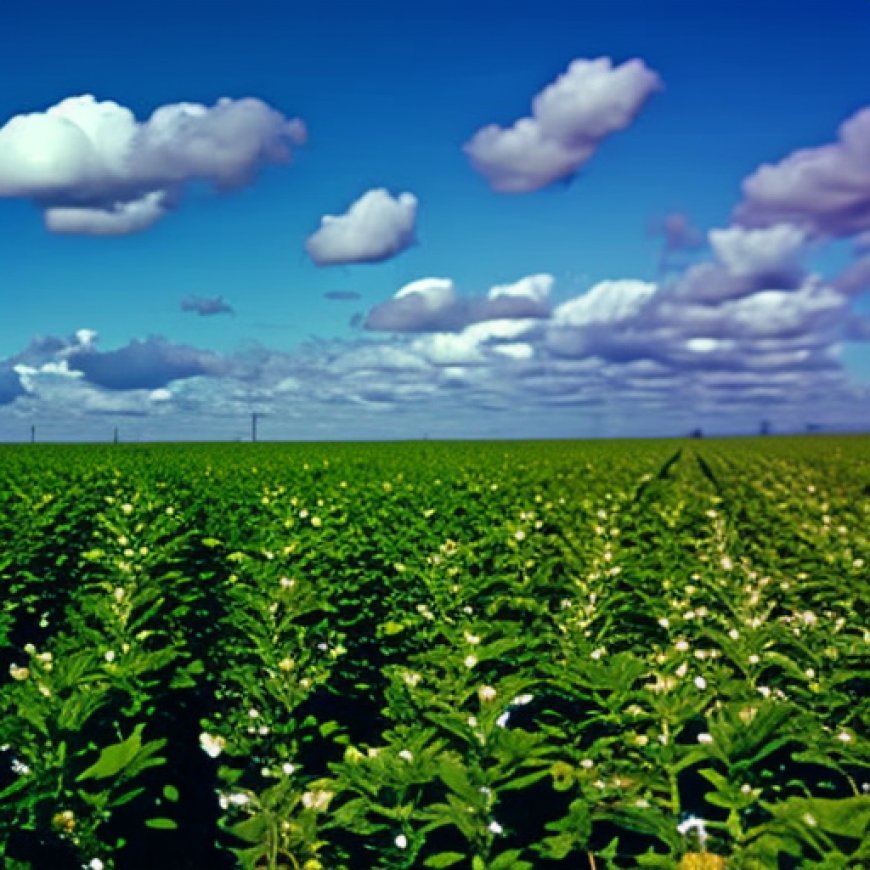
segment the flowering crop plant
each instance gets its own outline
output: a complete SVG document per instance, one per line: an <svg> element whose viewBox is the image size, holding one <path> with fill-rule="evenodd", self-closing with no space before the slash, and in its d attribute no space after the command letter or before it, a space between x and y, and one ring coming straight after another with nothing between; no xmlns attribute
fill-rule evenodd
<svg viewBox="0 0 870 870"><path fill-rule="evenodd" d="M0 862L11 870L237 867L249 870L534 870L538 868L656 868L752 870L870 868L870 440L827 436L716 441L182 445L49 445L0 447L4 477L0 489Z"/></svg>

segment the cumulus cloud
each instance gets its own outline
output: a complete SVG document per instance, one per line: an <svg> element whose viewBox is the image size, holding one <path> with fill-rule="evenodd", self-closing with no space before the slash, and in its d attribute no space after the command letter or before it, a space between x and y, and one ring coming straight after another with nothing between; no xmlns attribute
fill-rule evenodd
<svg viewBox="0 0 870 870"><path fill-rule="evenodd" d="M615 67L611 59L602 57L594 60L575 59L563 74L533 98L531 116L522 118L506 129L494 124L481 128L464 147L473 167L485 177L493 189L500 192L519 193L533 191L571 176L592 157L605 138L631 124L650 95L662 86L659 76L637 58Z"/></svg>
<svg viewBox="0 0 870 870"><path fill-rule="evenodd" d="M15 399L25 393L18 372L16 372L12 364L8 362L0 363L0 405L4 405L12 403Z"/></svg>
<svg viewBox="0 0 870 870"><path fill-rule="evenodd" d="M657 288L656 284L634 280L601 281L584 294L566 302L558 306L553 313L553 323L558 326L580 327L598 323L616 323L636 316L655 293Z"/></svg>
<svg viewBox="0 0 870 870"><path fill-rule="evenodd" d="M288 161L291 147L305 142L306 130L300 119L289 119L257 98L222 99L210 107L196 103L177 103L159 107L146 121L137 121L131 110L112 101L99 101L92 95L67 98L46 111L14 116L0 129L0 196L30 199L43 208L46 227L53 232L104 235L138 232L156 223L177 202L186 183L201 180L220 190L230 190L250 183L265 164Z"/></svg>
<svg viewBox="0 0 870 870"><path fill-rule="evenodd" d="M16 365L15 369L23 388L23 401L29 402L31 406L48 408L55 413L68 413L74 415L119 415L143 417L162 413L170 408L171 394L164 390L152 391L135 389L120 393L102 390L86 380L82 372L71 369L66 359L55 362L46 362L39 366Z"/></svg>
<svg viewBox="0 0 870 870"><path fill-rule="evenodd" d="M414 243L418 199L411 193L403 193L394 199L386 189L376 188L365 193L349 207L348 211L341 215L323 215L320 228L306 240L306 250L313 261L319 266L340 264L381 262L397 255Z"/></svg>
<svg viewBox="0 0 870 870"><path fill-rule="evenodd" d="M805 230L792 224L782 223L762 228L748 229L738 226L733 226L723 229L714 229L709 232L710 245L718 259L732 275L738 278L753 278L774 287L785 287L798 282L802 272L799 259L806 247L807 235Z"/></svg>
<svg viewBox="0 0 870 870"><path fill-rule="evenodd" d="M797 150L776 164L764 164L743 181L743 200L734 214L738 222L752 226L763 226L785 222L798 225L813 235L824 237L850 236L870 230L870 106L859 111L841 125L837 141L823 146Z"/></svg>
<svg viewBox="0 0 870 870"><path fill-rule="evenodd" d="M82 206L57 206L45 208L43 215L47 230L61 234L114 235L124 235L147 229L163 217L169 211L166 205L167 195L162 191L152 191L138 199L128 202L117 202L100 207Z"/></svg>
<svg viewBox="0 0 870 870"><path fill-rule="evenodd" d="M389 300L374 307L367 315L364 324L366 329L381 331L402 332L413 332L434 331L453 328L457 325L456 296L454 285L451 279L430 277L416 280L404 286Z"/></svg>
<svg viewBox="0 0 870 870"><path fill-rule="evenodd" d="M196 313L201 316L211 316L224 313L234 313L234 309L224 300L222 296L212 297L205 297L194 295L183 298L181 302L181 310Z"/></svg>
<svg viewBox="0 0 870 870"><path fill-rule="evenodd" d="M543 273L524 277L513 283L493 286L485 296L459 297L450 278L423 278L405 285L390 299L372 308L364 322L365 329L392 332L439 332L460 330L472 324L490 320L525 318L546 318L550 312L549 296L554 282L553 276Z"/></svg>
<svg viewBox="0 0 870 870"><path fill-rule="evenodd" d="M205 375L216 376L224 370L224 363L216 354L184 345L175 345L159 337L150 337L144 340L132 340L126 346L110 351L101 351L90 345L72 349L66 353L64 361L74 373L82 375L91 383L109 390L156 389L166 387L171 381Z"/></svg>
<svg viewBox="0 0 870 870"><path fill-rule="evenodd" d="M414 340L411 346L414 351L420 354L429 362L437 366L464 366L484 363L491 352L513 359L521 358L528 359L535 354L531 344L514 340L533 331L538 324L535 320L516 320L500 319L476 323L468 326L458 333L437 333L421 336Z"/></svg>

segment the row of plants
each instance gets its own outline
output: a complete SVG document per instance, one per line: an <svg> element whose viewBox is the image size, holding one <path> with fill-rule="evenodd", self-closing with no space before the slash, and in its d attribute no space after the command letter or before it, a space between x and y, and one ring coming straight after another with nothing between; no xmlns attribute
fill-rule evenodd
<svg viewBox="0 0 870 870"><path fill-rule="evenodd" d="M541 867L858 868L870 863L868 592L866 518L870 469L860 440L772 440L758 442L545 444L225 446L5 449L11 484L2 493L2 646L8 668L0 685L0 854L9 868L134 867L358 868L450 867L495 870Z"/></svg>

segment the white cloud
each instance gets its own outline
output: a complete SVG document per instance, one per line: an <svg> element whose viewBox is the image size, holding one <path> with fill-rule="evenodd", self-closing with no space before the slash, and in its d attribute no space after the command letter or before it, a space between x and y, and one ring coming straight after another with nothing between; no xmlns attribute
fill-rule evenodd
<svg viewBox="0 0 870 870"><path fill-rule="evenodd" d="M841 124L837 141L817 147L797 149L776 164L764 164L744 180L742 186L744 197L734 214L738 222L752 226L764 226L785 221L805 227L809 233L819 237L836 237L857 235L870 230L870 109L865 106Z"/></svg>
<svg viewBox="0 0 870 870"><path fill-rule="evenodd" d="M289 160L290 146L303 143L306 135L302 121L287 118L258 99L222 99L210 107L194 103L179 103L159 107L147 121L139 122L128 108L87 95L67 99L43 112L14 116L0 130L0 196L32 199L45 209L46 224L51 231L96 234L118 234L143 230L165 215L169 204L177 201L185 184L200 179L223 191L248 184L265 164Z"/></svg>
<svg viewBox="0 0 870 870"><path fill-rule="evenodd" d="M414 243L418 201L414 195L406 192L394 199L386 189L378 188L368 191L355 201L344 215L326 215L322 217L320 228L307 239L306 248L311 259L318 265L380 262L399 254Z"/></svg>
<svg viewBox="0 0 870 870"><path fill-rule="evenodd" d="M370 310L365 320L366 329L378 331L421 332L459 331L474 324L495 321L526 320L530 318L544 319L550 316L549 294L554 282L552 275L542 273L524 277L513 283L493 286L485 296L457 296L452 280L443 278L423 278L405 285L391 298Z"/></svg>
<svg viewBox="0 0 870 870"><path fill-rule="evenodd" d="M798 259L805 247L808 238L805 230L792 224L782 223L763 228L751 229L735 226L722 229L714 229L709 232L709 241L718 259L735 277L774 276L795 272L798 268Z"/></svg>
<svg viewBox="0 0 870 870"><path fill-rule="evenodd" d="M521 298L531 300L542 305L547 304L554 282L554 278L551 274L541 273L522 278L515 282L508 284L495 285L488 291L487 298L492 301L500 299L512 299Z"/></svg>
<svg viewBox="0 0 870 870"><path fill-rule="evenodd" d="M720 316L732 334L743 337L772 335L784 337L803 334L818 335L831 320L840 321L847 306L845 297L833 289L812 280L797 290L766 290L722 305Z"/></svg>
<svg viewBox="0 0 870 870"><path fill-rule="evenodd" d="M392 298L374 308L368 313L365 323L367 329L380 331L411 332L429 331L450 328L455 320L456 294L452 280L446 278L426 277L409 283L396 292Z"/></svg>
<svg viewBox="0 0 870 870"><path fill-rule="evenodd" d="M530 360L535 354L534 346L526 342L514 342L492 346L493 353L515 360Z"/></svg>
<svg viewBox="0 0 870 870"><path fill-rule="evenodd" d="M553 321L556 326L580 327L598 323L613 323L634 317L655 293L657 288L656 284L635 280L601 281L584 294L557 306L553 314Z"/></svg>
<svg viewBox="0 0 870 870"><path fill-rule="evenodd" d="M411 348L435 366L464 366L482 363L487 359L487 350L505 357L520 358L530 358L534 352L532 346L513 341L534 329L539 323L533 319L501 319L473 323L457 333L442 332L421 336L413 341Z"/></svg>
<svg viewBox="0 0 870 870"><path fill-rule="evenodd" d="M513 193L533 191L569 176L590 159L607 136L630 125L649 96L662 85L659 77L640 60L635 59L614 67L611 59L602 57L594 60L575 59L564 74L533 98L531 117L523 117L508 129L493 124L480 129L464 147L474 167L485 176L494 190Z"/></svg>
<svg viewBox="0 0 870 870"><path fill-rule="evenodd" d="M443 309L455 301L455 289L451 279L428 277L409 282L395 293L393 298L398 299L410 297L421 298L428 309L433 310Z"/></svg>
<svg viewBox="0 0 870 870"><path fill-rule="evenodd" d="M132 202L119 203L107 208L77 207L68 206L47 208L44 213L45 227L53 232L71 234L106 235L122 235L146 229L162 218L167 212L163 205L164 193L156 190Z"/></svg>

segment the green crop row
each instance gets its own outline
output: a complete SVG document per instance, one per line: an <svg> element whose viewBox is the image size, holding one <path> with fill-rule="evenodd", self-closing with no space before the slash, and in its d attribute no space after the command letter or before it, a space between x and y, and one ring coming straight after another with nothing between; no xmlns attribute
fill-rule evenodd
<svg viewBox="0 0 870 870"><path fill-rule="evenodd" d="M861 868L870 865L870 454L866 438L755 439L756 441L321 445L0 446L5 481L0 489L0 857L9 869L188 867L350 870L581 868Z"/></svg>

